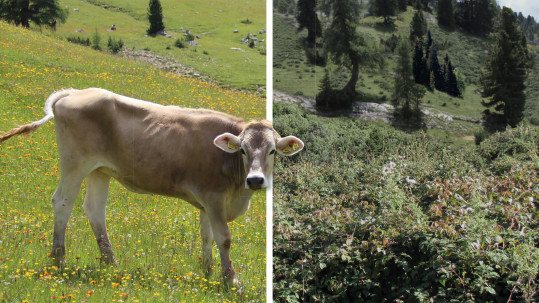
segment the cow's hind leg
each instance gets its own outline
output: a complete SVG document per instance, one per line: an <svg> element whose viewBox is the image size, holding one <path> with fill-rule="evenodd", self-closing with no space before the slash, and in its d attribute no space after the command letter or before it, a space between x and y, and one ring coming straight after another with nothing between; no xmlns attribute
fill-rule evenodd
<svg viewBox="0 0 539 303"><path fill-rule="evenodd" d="M213 267L213 253L212 255L213 247L213 243L214 241L212 228L205 210L201 210L200 213L201 235L202 240L203 260L203 266L207 277L210 275Z"/></svg>
<svg viewBox="0 0 539 303"><path fill-rule="evenodd" d="M108 193L110 180L109 176L97 170L95 170L86 177L87 191L83 206L84 209L88 217L100 250L101 256L101 260L108 264L112 263L116 263L116 261L108 236L106 225L106 204Z"/></svg>
<svg viewBox="0 0 539 303"><path fill-rule="evenodd" d="M62 174L59 184L52 199L54 212L54 221L53 244L52 250L50 255L55 261L57 265L61 265L65 264L65 233L68 221L72 211L74 203L79 192L83 177L77 177L70 175L66 175Z"/></svg>

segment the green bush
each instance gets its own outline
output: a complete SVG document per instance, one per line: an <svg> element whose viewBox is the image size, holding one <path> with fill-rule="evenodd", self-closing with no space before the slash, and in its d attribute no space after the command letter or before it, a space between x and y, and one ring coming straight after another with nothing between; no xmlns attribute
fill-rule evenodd
<svg viewBox="0 0 539 303"><path fill-rule="evenodd" d="M530 155L486 166L482 152L475 146L451 146L422 132L405 133L386 125L340 117L318 117L285 103L275 103L274 108L274 126L281 135L296 135L304 141L306 147L298 156L277 160L274 177L274 299L279 302L506 302L510 299L516 302L532 302L537 297L539 250L536 246L539 236L539 214L535 208L539 197L537 163ZM525 128L505 135L529 139ZM523 144L526 148L518 147L513 155L528 155L528 144ZM494 138L487 138L482 144L494 145Z"/></svg>
<svg viewBox="0 0 539 303"><path fill-rule="evenodd" d="M92 36L91 41L91 47L95 50L101 50L101 46L100 45L101 41L101 37L97 30L97 28L95 32Z"/></svg>
<svg viewBox="0 0 539 303"><path fill-rule="evenodd" d="M87 38L85 39L78 36L74 37L68 37L66 38L68 42L79 44L86 46L90 46L91 43L89 38Z"/></svg>
<svg viewBox="0 0 539 303"><path fill-rule="evenodd" d="M109 36L109 38L107 43L107 47L111 53L117 53L123 48L124 44L122 39L118 40L116 40Z"/></svg>
<svg viewBox="0 0 539 303"><path fill-rule="evenodd" d="M178 38L177 40L176 38L174 45L179 48L186 48L187 46L187 45L183 39Z"/></svg>
<svg viewBox="0 0 539 303"><path fill-rule="evenodd" d="M539 130L535 127L522 123L514 128L509 128L505 131L501 132L497 132L482 141L479 146L479 153L488 160L493 160L504 155L513 157L520 160L533 160L537 161L538 156L539 136Z"/></svg>

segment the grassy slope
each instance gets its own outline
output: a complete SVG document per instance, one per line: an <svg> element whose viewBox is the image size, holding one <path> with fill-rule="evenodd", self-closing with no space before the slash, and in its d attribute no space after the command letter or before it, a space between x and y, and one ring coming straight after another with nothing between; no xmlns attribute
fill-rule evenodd
<svg viewBox="0 0 539 303"><path fill-rule="evenodd" d="M443 62L446 52L449 56L453 65L464 78L467 86L462 98L454 98L438 91L428 92L423 99L424 104L454 115L479 119L484 108L480 104L481 97L478 93L476 84L486 56L486 40L455 31L448 31L438 27L433 15L426 15L428 26L434 40L440 45L446 45L438 53L439 61ZM305 31L298 33L295 27L293 18L275 14L274 21L274 88L293 94L300 92L307 96L314 97L318 91L319 82L323 74L323 68L308 64L304 58L300 39L306 35ZM386 67L382 70L364 70L361 74L357 89L361 94L361 101L378 102L388 102L391 96L393 88L392 72L395 68L395 54L386 53ZM393 34L408 37L409 33L409 25L413 16L413 10L409 7L408 11L400 14L396 20L394 30L381 25L382 18L368 17L361 20L359 30L364 35L375 41L386 40ZM536 111L536 106L539 102L539 95L536 91L534 81L539 73L539 68L531 71L528 86L528 108ZM335 86L340 88L348 79L348 71L329 64ZM526 115L530 118L539 114L529 111Z"/></svg>
<svg viewBox="0 0 539 303"><path fill-rule="evenodd" d="M97 258L99 253L87 219L81 207L84 186L74 209L67 231L67 268L62 270L52 267L47 254L50 250L52 237L52 210L50 200L58 181L58 164L53 123L48 123L28 138L14 138L0 145L0 284L0 298L10 302L27 300L33 302L74 297L76 301L95 302L129 300L134 302L161 301L257 301L265 297L265 201L263 192L254 196L251 208L247 214L230 224L233 236L231 257L246 287L243 294L222 292L219 267L208 281L201 274L201 242L199 238L198 211L183 201L151 195L132 194L115 182L111 183L107 219L110 235L119 263L116 267L101 266ZM1 131L41 118L43 102L50 93L63 87L83 88L93 86L101 87L134 97L157 102L192 107L206 107L230 113L248 119L265 117L265 99L166 73L145 64L137 63L15 27L0 22L0 127Z"/></svg>
<svg viewBox="0 0 539 303"><path fill-rule="evenodd" d="M148 1L142 0L129 1L123 0L100 0L94 1L62 0L60 5L69 7L69 17L66 23L58 26L57 33L65 37L76 36L89 37L97 30L102 36L104 47L109 35L123 40L127 47L138 49L148 49L158 54L173 58L183 64L192 67L226 85L235 88L245 88L254 89L265 85L265 57L260 50L265 48L265 43L260 43L257 48L251 49L240 41L249 33L258 34L261 29L265 29L265 1L258 0L249 2L234 0L202 1L184 1L162 0L165 28L172 38L159 37L151 38L144 36L149 25L146 17ZM200 46L181 49L174 47L174 40L183 37L182 28L202 37L197 41ZM112 33L107 31L113 23L119 29ZM245 24L240 22L248 18L252 24ZM260 40L265 39L265 34L257 35ZM242 51L230 49L241 47ZM238 34L232 33L235 29L239 30ZM84 33L76 33L81 28Z"/></svg>

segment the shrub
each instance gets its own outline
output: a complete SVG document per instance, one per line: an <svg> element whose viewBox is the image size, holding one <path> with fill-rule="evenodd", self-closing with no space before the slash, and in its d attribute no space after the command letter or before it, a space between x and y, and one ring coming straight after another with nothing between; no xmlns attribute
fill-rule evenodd
<svg viewBox="0 0 539 303"><path fill-rule="evenodd" d="M100 45L101 41L101 37L96 29L94 34L92 36L91 43L91 47L95 50L101 50L101 46Z"/></svg>
<svg viewBox="0 0 539 303"><path fill-rule="evenodd" d="M478 149L481 156L491 161L501 156L505 155L513 157L520 160L537 160L538 155L539 135L539 130L536 128L524 123L520 123L516 128L509 128L502 132L496 132L481 142Z"/></svg>
<svg viewBox="0 0 539 303"><path fill-rule="evenodd" d="M502 156L489 167L500 172L493 176L482 163L483 157L476 146L461 146L455 148L422 132L405 133L384 125L342 117L318 117L285 103L274 103L274 126L280 134L293 134L304 140L305 148L298 156L277 160L274 177L274 299L278 302L482 302L533 301L537 294L537 269L539 265L539 249L535 246L539 234L536 205L539 195L536 186L539 182L537 156L527 156L528 145L517 141L514 156L529 160L516 161L512 156L506 156L509 145L500 149ZM490 147L512 136L533 142L537 154L537 133L524 127L499 136L505 137L485 139L482 144Z"/></svg>
<svg viewBox="0 0 539 303"><path fill-rule="evenodd" d="M68 42L79 44L86 46L90 46L91 42L90 43L90 38L87 38L85 39L78 36L76 37L68 37L66 38Z"/></svg>
<svg viewBox="0 0 539 303"><path fill-rule="evenodd" d="M193 34L189 33L185 35L185 41L193 41L195 40L195 36Z"/></svg>
<svg viewBox="0 0 539 303"><path fill-rule="evenodd" d="M186 48L187 46L187 45L183 39L178 38L177 40L176 38L174 45L179 48Z"/></svg>
<svg viewBox="0 0 539 303"><path fill-rule="evenodd" d="M107 47L112 53L117 53L122 49L124 44L122 39L118 40L116 40L109 36Z"/></svg>

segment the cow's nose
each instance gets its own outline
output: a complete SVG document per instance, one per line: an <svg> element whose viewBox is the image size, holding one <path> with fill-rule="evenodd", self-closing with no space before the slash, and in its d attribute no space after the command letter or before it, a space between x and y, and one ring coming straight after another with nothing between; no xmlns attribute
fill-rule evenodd
<svg viewBox="0 0 539 303"><path fill-rule="evenodd" d="M260 189L264 183L264 178L259 176L255 176L247 178L246 183L247 181L247 186L251 189Z"/></svg>

